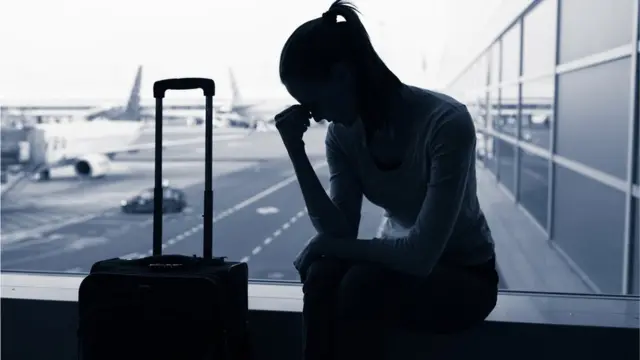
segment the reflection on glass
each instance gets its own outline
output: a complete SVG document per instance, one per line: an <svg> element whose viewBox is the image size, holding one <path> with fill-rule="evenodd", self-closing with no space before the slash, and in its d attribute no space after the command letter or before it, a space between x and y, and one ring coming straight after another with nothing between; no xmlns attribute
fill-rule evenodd
<svg viewBox="0 0 640 360"><path fill-rule="evenodd" d="M497 174L497 164L496 153L495 140L493 136L486 135L488 136L484 136L483 145L484 150L482 155L483 161L486 167L495 175Z"/></svg>
<svg viewBox="0 0 640 360"><path fill-rule="evenodd" d="M554 84L553 77L522 84L522 101L521 122L520 139L526 142L540 147L546 149L550 149L551 131L553 118Z"/></svg>
<svg viewBox="0 0 640 360"><path fill-rule="evenodd" d="M490 58L490 85L496 85L499 83L500 79L501 62L500 55L500 43L498 42L491 47Z"/></svg>
<svg viewBox="0 0 640 360"><path fill-rule="evenodd" d="M546 0L541 2L528 14L524 17L523 48L523 75L537 75L546 73L551 74L555 67L556 26L557 0Z"/></svg>
<svg viewBox="0 0 640 360"><path fill-rule="evenodd" d="M488 123L488 127L492 129L496 130L496 122L498 118L499 98L499 89L493 89L488 94L488 104L487 106L489 110L488 117L487 116Z"/></svg>
<svg viewBox="0 0 640 360"><path fill-rule="evenodd" d="M466 98L466 105L469 112L474 122L476 129L482 129L486 127L487 117L487 93L483 92L472 94Z"/></svg>
<svg viewBox="0 0 640 360"><path fill-rule="evenodd" d="M636 0L564 0L560 2L561 7L560 22L560 64L562 64L628 44L630 43L634 32L632 25L634 21L635 6Z"/></svg>
<svg viewBox="0 0 640 360"><path fill-rule="evenodd" d="M497 138L496 137L495 142L497 149L498 176L501 183L514 194L515 189L515 149L514 145Z"/></svg>
<svg viewBox="0 0 640 360"><path fill-rule="evenodd" d="M517 79L520 75L520 33L521 27L519 23L517 23L503 36L502 43L502 77L501 82L508 82Z"/></svg>
<svg viewBox="0 0 640 360"><path fill-rule="evenodd" d="M543 228L547 229L548 197L549 182L548 178L549 160L529 153L526 150L520 149L519 184L519 200L523 206L536 220Z"/></svg>
<svg viewBox="0 0 640 360"><path fill-rule="evenodd" d="M493 128L497 131L512 136L517 136L518 110L518 85L512 85L510 86L503 86L501 90L500 104L492 107Z"/></svg>
<svg viewBox="0 0 640 360"><path fill-rule="evenodd" d="M602 293L611 294L620 294L622 289L623 249L623 244L625 224L625 193L608 185L559 165L555 164L553 204L553 239L589 279L593 283L597 286Z"/></svg>

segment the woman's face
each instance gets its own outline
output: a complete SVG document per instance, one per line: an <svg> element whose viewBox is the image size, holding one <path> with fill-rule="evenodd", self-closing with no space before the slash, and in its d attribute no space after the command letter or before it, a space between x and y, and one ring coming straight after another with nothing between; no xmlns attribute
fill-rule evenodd
<svg viewBox="0 0 640 360"><path fill-rule="evenodd" d="M292 79L284 84L290 95L296 99L300 104L309 110L315 121L325 120L350 127L358 120L357 101L354 74L345 66L336 64L330 73L330 77L326 80L322 81L311 81L300 79Z"/></svg>

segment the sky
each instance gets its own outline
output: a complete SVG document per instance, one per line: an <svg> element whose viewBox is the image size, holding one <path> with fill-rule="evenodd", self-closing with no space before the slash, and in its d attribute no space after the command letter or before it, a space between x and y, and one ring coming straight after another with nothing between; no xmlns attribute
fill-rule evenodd
<svg viewBox="0 0 640 360"><path fill-rule="evenodd" d="M249 99L280 99L289 97L278 79L277 65L281 48L289 35L301 23L321 15L330 6L331 0L232 0L156 0L152 2L145 0L21 0L4 2L0 6L2 49L0 57L0 103L28 102L33 103L70 99L93 99L124 100L128 94L138 65L144 65L142 92L143 98L150 98L153 81L163 78L194 76L215 78L218 88L218 97L230 96L228 69L233 69L243 96ZM436 88L443 83L441 65L453 64L447 54L462 66L474 56L463 43L452 51L452 44L461 39L468 41L496 5L505 0L354 0L376 48L388 65L402 80L415 85ZM427 66L427 72L423 71L423 61Z"/></svg>

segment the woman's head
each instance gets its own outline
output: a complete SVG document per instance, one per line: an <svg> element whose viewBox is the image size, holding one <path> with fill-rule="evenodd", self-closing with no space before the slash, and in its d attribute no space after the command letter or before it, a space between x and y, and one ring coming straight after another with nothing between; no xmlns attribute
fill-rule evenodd
<svg viewBox="0 0 640 360"><path fill-rule="evenodd" d="M360 20L356 8L346 1L338 0L333 3L329 9L322 17L308 21L296 29L286 42L282 51L280 61L280 77L282 82L293 97L310 110L316 120L322 119L350 126L359 118L363 121L368 134L383 126L386 116L385 106L388 100L401 84L398 78L389 70L373 48L366 30ZM345 21L338 22L338 16L342 17Z"/></svg>

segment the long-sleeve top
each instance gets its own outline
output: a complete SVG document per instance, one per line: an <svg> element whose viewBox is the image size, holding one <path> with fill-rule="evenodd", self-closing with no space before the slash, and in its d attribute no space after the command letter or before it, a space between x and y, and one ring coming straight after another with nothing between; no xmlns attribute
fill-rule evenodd
<svg viewBox="0 0 640 360"><path fill-rule="evenodd" d="M478 202L475 166L476 131L472 118L464 105L443 94L411 87L410 91L421 100L411 117L416 119L408 144L409 149L400 166L392 170L380 170L373 159L364 139L364 127L356 125L348 127L330 123L325 142L330 176L330 198L350 227L357 233L363 196L385 210L386 222L379 237L369 240L336 242L333 256L375 262L397 271L419 276L427 276L439 261L464 266L481 264L494 256L494 243L487 222Z"/></svg>

